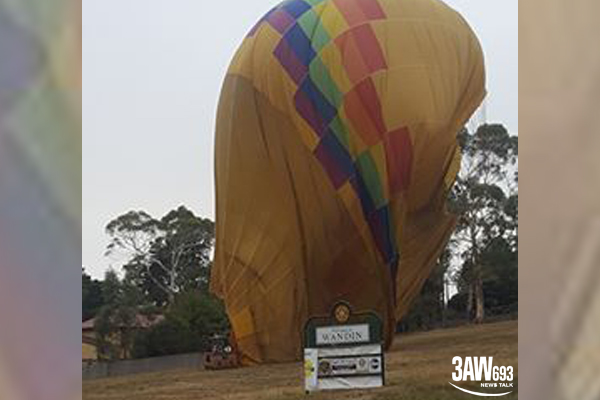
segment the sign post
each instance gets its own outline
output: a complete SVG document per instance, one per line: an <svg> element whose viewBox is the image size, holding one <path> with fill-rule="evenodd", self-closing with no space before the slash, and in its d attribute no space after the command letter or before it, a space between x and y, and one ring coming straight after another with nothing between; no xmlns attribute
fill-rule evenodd
<svg viewBox="0 0 600 400"><path fill-rule="evenodd" d="M353 313L349 304L342 301L335 305L330 316L312 318L306 323L304 333L304 349L305 389L307 393L320 390L366 388L382 387L385 382L385 370L384 355L382 349L382 321L374 312Z"/></svg>

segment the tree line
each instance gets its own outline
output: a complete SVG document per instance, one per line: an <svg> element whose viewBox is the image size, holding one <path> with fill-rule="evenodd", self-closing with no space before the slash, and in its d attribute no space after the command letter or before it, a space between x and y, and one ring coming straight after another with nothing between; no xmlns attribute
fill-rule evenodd
<svg viewBox="0 0 600 400"><path fill-rule="evenodd" d="M223 304L208 292L212 250L214 242L214 223L208 219L198 217L183 205L158 219L143 211L131 211L116 218L108 223L105 230L110 239L105 255L121 265L121 276L114 270L107 271L103 280L94 280L82 270L83 320L95 318L94 325L99 359L136 358L208 350L212 334L225 334L229 328Z"/></svg>
<svg viewBox="0 0 600 400"><path fill-rule="evenodd" d="M214 236L214 223L208 219L199 217L183 205L158 219L143 211L130 211L107 223L106 232L110 238L105 255L121 266L120 274L110 269L102 280L94 280L82 269L82 320L94 318L99 358L143 357L206 350L214 333L225 334L230 329L223 304L208 292ZM481 323L487 318L499 315L516 315L518 303L518 139L499 124L485 124L472 133L464 129L457 135L463 156L461 169L456 182L448 194L448 209L458 217L456 229L408 314L398 325L399 331L428 329L466 321ZM144 329L136 329L141 317L148 326Z"/></svg>

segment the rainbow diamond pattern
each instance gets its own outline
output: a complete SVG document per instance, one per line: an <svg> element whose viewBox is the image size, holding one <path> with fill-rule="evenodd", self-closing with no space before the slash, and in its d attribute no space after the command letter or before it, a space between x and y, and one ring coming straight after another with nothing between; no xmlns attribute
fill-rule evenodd
<svg viewBox="0 0 600 400"><path fill-rule="evenodd" d="M387 18L383 8L377 0L288 0L273 8L253 27L248 36L253 37L264 24L268 24L282 36L272 53L296 86L294 104L297 112L305 120L317 138L318 144L312 152L324 169L334 187L339 190L345 185L350 185L360 202L363 213L379 252L395 276L399 257L388 197L406 189L409 182L412 154L410 136L406 128L389 130L385 123L373 75L388 69L384 53L370 22ZM343 64L344 80L350 84L345 88L334 77L324 58L325 51L336 51ZM385 157L385 171L379 171L374 155L381 151ZM337 22L325 24L325 15ZM361 151L351 144L360 142ZM358 134L359 138L352 138L353 133Z"/></svg>

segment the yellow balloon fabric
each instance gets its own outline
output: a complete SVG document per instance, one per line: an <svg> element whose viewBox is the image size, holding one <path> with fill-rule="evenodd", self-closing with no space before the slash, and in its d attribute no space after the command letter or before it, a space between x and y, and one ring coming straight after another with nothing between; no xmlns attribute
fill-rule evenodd
<svg viewBox="0 0 600 400"><path fill-rule="evenodd" d="M391 343L396 322L404 315L429 274L454 227L454 219L444 211L445 198L461 163L455 135L485 97L482 49L471 29L459 14L438 0L289 0L275 7L250 31L232 61L222 89L216 128L216 250L210 288L224 300L237 342L246 362L275 362L300 358L303 326L310 316L328 314L335 301L348 300L355 311L376 311L384 321L386 346Z"/></svg>

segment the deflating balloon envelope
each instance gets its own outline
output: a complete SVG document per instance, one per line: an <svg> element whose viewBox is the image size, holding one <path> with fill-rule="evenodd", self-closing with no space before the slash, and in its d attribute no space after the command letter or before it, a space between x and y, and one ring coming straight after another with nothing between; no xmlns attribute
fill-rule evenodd
<svg viewBox="0 0 600 400"><path fill-rule="evenodd" d="M454 219L444 211L445 198L461 163L455 135L484 98L484 66L481 48L472 30L459 14L438 0L289 0L273 8L252 28L234 57L223 85L217 118L215 155L217 209L216 248L211 289L224 299L236 339L247 362L287 361L300 357L302 327L310 316L327 314L336 300L347 300L357 310L375 310L385 322L386 345L391 343L395 326L421 288L453 229Z"/></svg>

